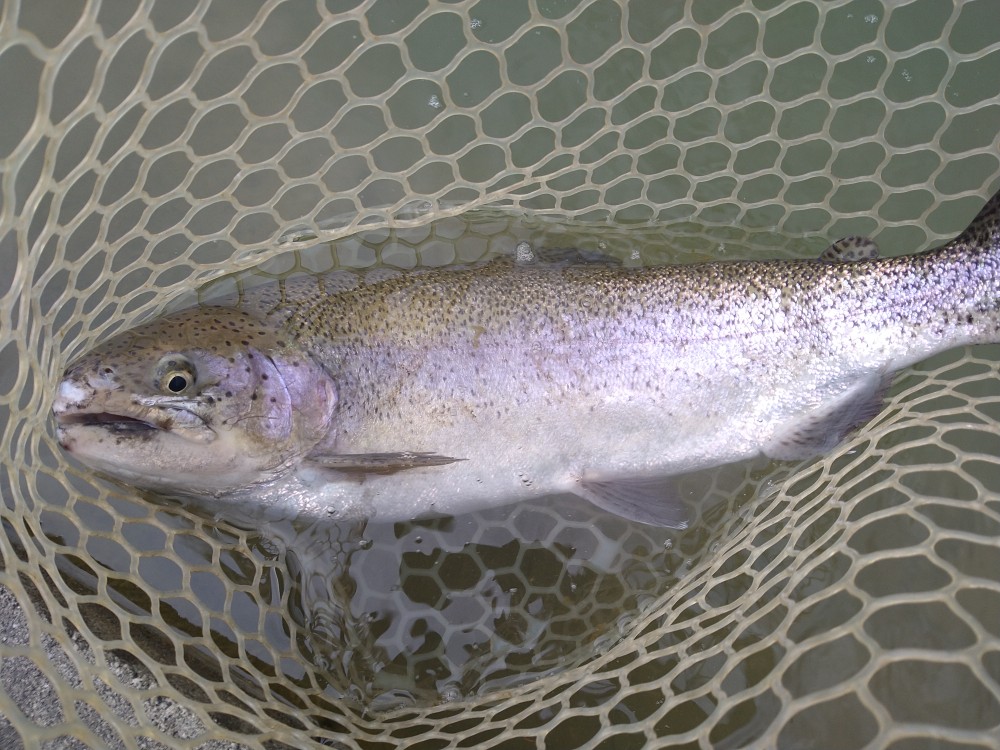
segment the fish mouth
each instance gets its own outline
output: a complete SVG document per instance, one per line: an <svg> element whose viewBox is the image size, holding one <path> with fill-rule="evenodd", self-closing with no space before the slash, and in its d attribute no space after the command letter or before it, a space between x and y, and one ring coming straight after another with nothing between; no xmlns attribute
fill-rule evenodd
<svg viewBox="0 0 1000 750"><path fill-rule="evenodd" d="M69 427L74 426L103 428L118 434L146 434L158 431L164 428L156 424L131 416L106 412L95 412L91 413L57 414L56 419L58 427Z"/></svg>
<svg viewBox="0 0 1000 750"><path fill-rule="evenodd" d="M216 436L205 417L196 411L198 403L187 400L171 398L160 399L168 403L159 403L150 398L135 397L124 403L124 399L111 397L97 399L101 404L77 404L57 403L53 409L57 430L57 436L64 447L75 438L80 438L95 431L109 433L119 438L136 438L148 440L160 435L171 436L184 440L199 443L211 442Z"/></svg>

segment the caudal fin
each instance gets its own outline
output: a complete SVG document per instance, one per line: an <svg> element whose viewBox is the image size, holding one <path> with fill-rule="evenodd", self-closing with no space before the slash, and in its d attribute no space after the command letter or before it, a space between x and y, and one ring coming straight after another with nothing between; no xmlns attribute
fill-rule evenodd
<svg viewBox="0 0 1000 750"><path fill-rule="evenodd" d="M1000 247L1000 190L985 204L966 229L950 244L962 244L975 247L984 247L989 246Z"/></svg>

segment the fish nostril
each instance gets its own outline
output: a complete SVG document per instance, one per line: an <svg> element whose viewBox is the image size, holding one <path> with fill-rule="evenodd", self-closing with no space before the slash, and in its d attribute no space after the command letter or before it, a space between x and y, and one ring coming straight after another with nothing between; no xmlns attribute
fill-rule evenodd
<svg viewBox="0 0 1000 750"><path fill-rule="evenodd" d="M78 379L97 391L117 389L120 379L115 369L111 367L92 368Z"/></svg>

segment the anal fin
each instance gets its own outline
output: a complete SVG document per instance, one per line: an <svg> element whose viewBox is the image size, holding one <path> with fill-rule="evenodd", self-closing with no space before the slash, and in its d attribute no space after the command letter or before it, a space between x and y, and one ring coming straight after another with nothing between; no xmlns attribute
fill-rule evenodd
<svg viewBox="0 0 1000 750"><path fill-rule="evenodd" d="M615 514L631 520L655 526L679 529L685 529L688 525L688 520L675 482L671 476L650 478L624 478L602 479L586 478L579 480L575 493L601 508Z"/></svg>
<svg viewBox="0 0 1000 750"><path fill-rule="evenodd" d="M838 445L849 433L869 421L883 409L884 396L892 377L881 375L873 375L858 381L836 399L788 423L777 430L771 441L764 449L765 455L778 460L801 460L828 452Z"/></svg>

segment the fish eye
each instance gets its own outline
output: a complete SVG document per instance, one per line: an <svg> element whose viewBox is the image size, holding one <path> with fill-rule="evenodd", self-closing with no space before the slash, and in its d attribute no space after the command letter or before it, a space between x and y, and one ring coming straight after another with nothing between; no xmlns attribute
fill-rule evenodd
<svg viewBox="0 0 1000 750"><path fill-rule="evenodd" d="M176 371L167 374L165 380L166 389L175 394L183 392L190 384L189 378L187 373Z"/></svg>
<svg viewBox="0 0 1000 750"><path fill-rule="evenodd" d="M185 393L195 385L196 377L194 367L186 358L175 354L163 358L156 369L155 385L165 393L176 395Z"/></svg>

